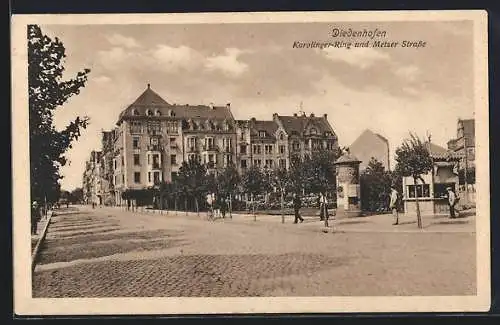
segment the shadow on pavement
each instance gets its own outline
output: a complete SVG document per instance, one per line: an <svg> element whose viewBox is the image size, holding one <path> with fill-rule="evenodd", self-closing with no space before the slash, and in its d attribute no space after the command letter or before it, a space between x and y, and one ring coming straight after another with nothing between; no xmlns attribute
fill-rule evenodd
<svg viewBox="0 0 500 325"><path fill-rule="evenodd" d="M50 239L44 242L40 256L40 260L39 264L47 264L59 262L67 262L80 259L89 259L136 251L147 251L163 249L179 246L182 244L180 239L176 239L174 234L170 231L148 231L144 232L124 233L104 235L105 234L86 236L80 236L76 238L60 239Z"/></svg>

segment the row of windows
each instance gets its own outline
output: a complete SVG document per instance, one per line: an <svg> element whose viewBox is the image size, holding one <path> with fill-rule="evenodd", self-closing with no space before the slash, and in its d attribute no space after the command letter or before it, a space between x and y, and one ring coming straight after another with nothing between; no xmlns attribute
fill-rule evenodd
<svg viewBox="0 0 500 325"><path fill-rule="evenodd" d="M286 168L286 159L280 159L277 161L278 163L277 167L274 160L270 159L260 160L262 159L254 159L254 160L250 162L253 162L253 166L260 167L269 168L271 169L276 167L281 168ZM243 158L240 162L240 167L241 169L245 169L249 167L248 164L248 160L244 159Z"/></svg>
<svg viewBox="0 0 500 325"><path fill-rule="evenodd" d="M147 109L145 113L146 116L162 116L162 112L158 109L154 110L154 112L153 113L153 109ZM166 116L175 117L176 114L175 113L173 110L169 109ZM133 109L131 113L135 116L139 116L140 114L140 113L137 109Z"/></svg>
<svg viewBox="0 0 500 325"><path fill-rule="evenodd" d="M146 123L139 121L130 121L130 132L137 134L143 133L145 131L148 133L157 133L157 134L162 132L162 125L161 121L147 121ZM178 122L173 121L171 122L166 122L166 129L168 133L178 133Z"/></svg>
<svg viewBox="0 0 500 325"><path fill-rule="evenodd" d="M408 197L411 198L419 197L420 198L431 198L430 188L430 184L419 184L417 185L407 185L407 189ZM447 197L447 187L455 188L455 183L437 183L433 185L433 198L443 198Z"/></svg>
<svg viewBox="0 0 500 325"><path fill-rule="evenodd" d="M154 171L156 172L149 172L147 173L148 177L148 183L152 183L156 184L161 182L162 181L161 176L161 174L162 173ZM139 184L142 182L141 177L141 173L139 172L134 172L134 183Z"/></svg>
<svg viewBox="0 0 500 325"><path fill-rule="evenodd" d="M252 150L253 154L262 154L262 147L264 147L264 153L266 154L270 154L274 153L274 145L263 145L255 144L252 146ZM286 146L284 145L280 145L279 144L278 149L279 154L285 154L286 152ZM245 145L240 145L240 153L245 154L247 153L247 146Z"/></svg>
<svg viewBox="0 0 500 325"><path fill-rule="evenodd" d="M318 135L321 133L315 128L311 128L309 131L309 135ZM269 135L268 134L266 131L261 130L258 131L258 136L262 138L264 138ZM281 132L280 132L278 136L278 139L281 140L285 140L285 134ZM327 131L323 133L326 137L334 135L331 132ZM298 135L297 132L292 132L293 135ZM241 138L243 138L243 131L241 134Z"/></svg>
<svg viewBox="0 0 500 325"><path fill-rule="evenodd" d="M408 193L408 197L411 198L419 197L420 198L429 198L430 196L430 188L429 184L421 184L417 185L408 185L407 187Z"/></svg>
<svg viewBox="0 0 500 325"><path fill-rule="evenodd" d="M215 147L216 142L214 137L205 137L203 140L203 146L206 147ZM200 138L194 137L192 136L187 138L187 143L188 147L192 147L194 148L198 146ZM230 138L222 138L222 146L225 147L232 147L232 139Z"/></svg>
<svg viewBox="0 0 500 325"><path fill-rule="evenodd" d="M153 154L151 155L147 155L147 161L148 165L152 165L154 169L155 168L160 168L161 161L160 160L159 154ZM140 156L142 155L138 154L134 154L133 156L134 164L135 166L139 166L141 165L140 160L141 162ZM177 164L177 155L173 154L171 155L170 156L170 162L173 166Z"/></svg>

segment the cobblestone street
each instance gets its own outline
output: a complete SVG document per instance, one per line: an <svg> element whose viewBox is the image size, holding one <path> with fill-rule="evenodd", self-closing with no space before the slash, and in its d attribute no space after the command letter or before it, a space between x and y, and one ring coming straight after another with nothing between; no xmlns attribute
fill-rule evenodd
<svg viewBox="0 0 500 325"><path fill-rule="evenodd" d="M322 223L315 218L307 218L303 224L293 224L289 216L283 225L279 216L270 217L258 216L256 223L253 218L236 215L231 219L208 221L204 213L199 216L193 213L134 213L114 208L92 208L79 206L77 210L57 213L52 218L33 278L33 297L131 297L176 296L287 296L446 295L474 295L476 291L476 245L473 219L463 219L455 225L438 220L433 227L420 232L410 221L398 231L381 231L382 223L390 224L390 217L373 222L348 220L338 222L336 233L322 233Z"/></svg>

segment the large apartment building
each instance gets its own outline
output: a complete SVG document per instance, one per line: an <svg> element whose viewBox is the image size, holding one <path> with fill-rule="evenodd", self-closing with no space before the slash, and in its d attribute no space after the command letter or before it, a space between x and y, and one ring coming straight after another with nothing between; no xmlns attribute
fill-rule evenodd
<svg viewBox="0 0 500 325"><path fill-rule="evenodd" d="M338 146L337 136L328 122L326 114L318 118L313 115L297 114L290 116L281 116L273 114L272 119L264 121L253 118L248 120L234 120L229 103L223 106L207 105L181 105L168 103L148 85L146 89L136 100L120 113L116 126L112 131L102 133L102 151L99 158L102 166L100 174L105 179L101 184L101 204L124 204L121 195L125 190L147 188L164 181L170 182L179 171L182 162L192 159L196 159L205 164L211 172L233 163L237 166L239 172L243 173L251 166L273 169L279 167L286 168L290 167L290 160L294 155L302 157L317 150L335 150Z"/></svg>
<svg viewBox="0 0 500 325"><path fill-rule="evenodd" d="M101 161L102 153L99 151L92 151L90 155L89 159L85 164L85 169L83 175L83 195L85 202L89 204L94 203L99 204L103 203L102 200L102 179L103 171L101 167Z"/></svg>

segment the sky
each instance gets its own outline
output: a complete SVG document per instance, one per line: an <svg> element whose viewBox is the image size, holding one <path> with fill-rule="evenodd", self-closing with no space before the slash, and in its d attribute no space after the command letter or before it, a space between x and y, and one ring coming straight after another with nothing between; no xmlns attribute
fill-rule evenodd
<svg viewBox="0 0 500 325"><path fill-rule="evenodd" d="M130 104L151 84L151 88L171 104L207 104L224 105L231 102L231 111L236 119L271 119L273 113L291 115L301 110L318 115L328 114L328 119L337 134L340 146L348 146L367 128L389 139L391 160L395 150L411 131L422 137L431 134L433 142L445 147L448 140L456 136L457 118L473 118L473 38L472 21L436 22L404 22L285 23L125 25L41 25L42 31L52 38L59 37L66 49L65 71L64 79L69 79L85 68L91 69L86 87L56 111L55 124L61 129L77 116L90 116L90 124L66 155L70 162L62 168L62 188L68 190L81 186L85 160L89 157L91 150L100 150L101 130L109 130L114 127L120 112ZM358 30L376 28L386 31L386 41L426 41L424 48L293 48L293 42L328 41L335 40L356 41L348 38L333 39L330 34L333 27Z"/></svg>

